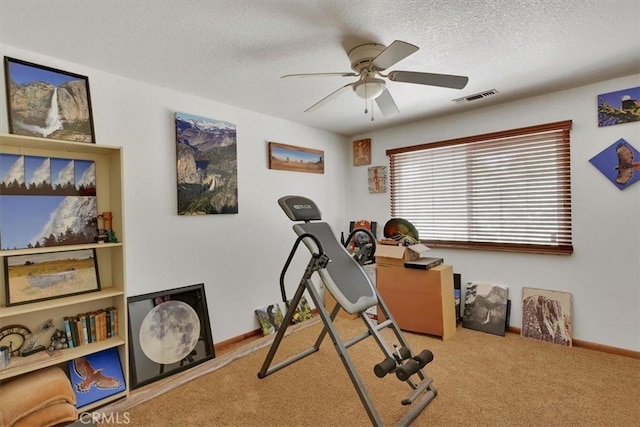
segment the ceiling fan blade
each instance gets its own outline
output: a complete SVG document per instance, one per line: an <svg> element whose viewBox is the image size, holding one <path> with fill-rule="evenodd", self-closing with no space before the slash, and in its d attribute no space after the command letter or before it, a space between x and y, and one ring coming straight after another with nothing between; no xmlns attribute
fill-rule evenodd
<svg viewBox="0 0 640 427"><path fill-rule="evenodd" d="M396 40L382 51L372 62L372 66L380 70L385 70L420 49L416 46L399 40Z"/></svg>
<svg viewBox="0 0 640 427"><path fill-rule="evenodd" d="M468 81L468 77L464 76L428 73L404 71L393 71L388 74L388 78L392 81L411 83L435 86L458 89L463 89L466 85Z"/></svg>
<svg viewBox="0 0 640 427"><path fill-rule="evenodd" d="M388 118L400 113L399 110L392 97L389 91L385 88L381 95L380 95L375 99L378 106L384 118Z"/></svg>
<svg viewBox="0 0 640 427"><path fill-rule="evenodd" d="M281 76L281 78L297 78L318 77L332 76L353 77L357 77L358 74L351 72L329 72L325 73L313 73L291 74Z"/></svg>
<svg viewBox="0 0 640 427"><path fill-rule="evenodd" d="M353 82L345 85L333 92L316 103L305 110L305 112L311 112L316 110L331 100L335 98L349 88L353 86L357 82Z"/></svg>

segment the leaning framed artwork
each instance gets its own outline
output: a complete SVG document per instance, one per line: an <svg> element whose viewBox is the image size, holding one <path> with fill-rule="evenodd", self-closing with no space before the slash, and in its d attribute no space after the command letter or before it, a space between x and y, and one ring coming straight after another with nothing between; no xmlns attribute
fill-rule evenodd
<svg viewBox="0 0 640 427"><path fill-rule="evenodd" d="M69 361L69 375L74 393L76 397L76 407L81 408L95 402L126 390L126 385L117 347L94 353Z"/></svg>
<svg viewBox="0 0 640 427"><path fill-rule="evenodd" d="M95 143L95 136L89 87L88 77L12 58L4 57L9 132L14 134L89 143Z"/></svg>
<svg viewBox="0 0 640 427"><path fill-rule="evenodd" d="M76 250L9 256L4 257L4 269L7 306L23 304L81 294L100 290L100 282L95 249Z"/></svg>
<svg viewBox="0 0 640 427"><path fill-rule="evenodd" d="M130 297L128 299L129 329L129 360L131 389L140 387L202 363L215 357L204 284L195 285Z"/></svg>
<svg viewBox="0 0 640 427"><path fill-rule="evenodd" d="M572 346L572 296L569 292L523 287L522 292L522 321L521 336L538 340L566 346Z"/></svg>
<svg viewBox="0 0 640 427"><path fill-rule="evenodd" d="M269 150L269 169L324 174L324 151L300 147L273 142L269 142L268 146Z"/></svg>

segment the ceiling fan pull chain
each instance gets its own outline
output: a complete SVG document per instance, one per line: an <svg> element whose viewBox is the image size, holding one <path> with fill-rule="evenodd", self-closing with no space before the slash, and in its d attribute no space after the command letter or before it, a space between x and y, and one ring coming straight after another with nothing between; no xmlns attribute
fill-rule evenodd
<svg viewBox="0 0 640 427"><path fill-rule="evenodd" d="M373 98L371 101L371 120L373 123L374 119L374 113L373 102Z"/></svg>
<svg viewBox="0 0 640 427"><path fill-rule="evenodd" d="M366 114L368 113L367 102L367 86L365 83L364 87L365 95L364 101L365 99L365 108L364 113Z"/></svg>

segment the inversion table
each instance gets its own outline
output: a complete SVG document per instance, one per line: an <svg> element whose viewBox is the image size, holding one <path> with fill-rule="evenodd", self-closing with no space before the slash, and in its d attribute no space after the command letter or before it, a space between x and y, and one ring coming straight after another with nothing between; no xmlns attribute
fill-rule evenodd
<svg viewBox="0 0 640 427"><path fill-rule="evenodd" d="M424 372L423 367L433 359L433 354L427 349L415 355L402 334L393 316L362 268L338 241L329 225L324 222L311 222L321 220L320 212L314 202L302 196L284 196L277 201L291 221L303 221L294 225L293 229L298 236L280 276L280 284L283 302L287 303L284 281L285 274L300 242L304 243L312 254L294 295L259 373L258 377L263 378L319 350L322 340L329 334L366 411L372 424L379 427L383 424L346 349L369 337L373 337L384 354L384 359L373 367L375 375L380 378L394 372L398 379L407 383L411 389L407 397L400 402L411 407L397 425L402 426L409 425L437 394L431 379ZM305 291L309 293L315 304L324 326L312 347L272 366L273 359ZM333 322L341 308L350 314L358 314L367 327L365 331L345 342L341 338ZM333 296L337 303L330 313L325 309L322 298L310 278L317 271L327 291ZM398 343L390 349L380 331L387 328L392 330ZM376 305L385 320L377 324L367 315L366 310Z"/></svg>

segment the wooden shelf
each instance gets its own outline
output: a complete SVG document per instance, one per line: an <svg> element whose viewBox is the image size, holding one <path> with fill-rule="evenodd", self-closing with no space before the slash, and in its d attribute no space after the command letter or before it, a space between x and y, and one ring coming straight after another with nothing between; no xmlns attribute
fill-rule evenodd
<svg viewBox="0 0 640 427"><path fill-rule="evenodd" d="M36 370L55 365L80 357L110 348L119 346L125 344L125 340L119 337L114 337L106 340L77 347L60 350L56 350L50 353L46 351L42 351L26 357L12 357L9 366L0 370L0 380L4 380Z"/></svg>
<svg viewBox="0 0 640 427"><path fill-rule="evenodd" d="M4 318L14 316L40 311L80 304L91 301L97 301L103 299L107 299L123 295L124 291L115 287L110 287L99 290L100 291L70 296L68 297L43 301L38 302L7 307L0 307L0 318Z"/></svg>
<svg viewBox="0 0 640 427"><path fill-rule="evenodd" d="M116 243L95 243L76 245L55 246L35 248L18 249L8 250L0 250L0 256L12 256L39 253L47 253L67 251L87 249L98 249L120 247L124 246L121 241Z"/></svg>

